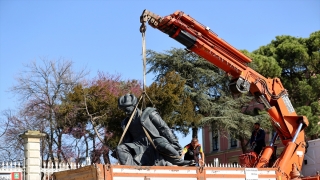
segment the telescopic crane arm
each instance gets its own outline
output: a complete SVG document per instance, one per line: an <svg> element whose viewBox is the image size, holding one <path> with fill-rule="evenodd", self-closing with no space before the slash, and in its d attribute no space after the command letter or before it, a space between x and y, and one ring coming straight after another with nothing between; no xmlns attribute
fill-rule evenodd
<svg viewBox="0 0 320 180"><path fill-rule="evenodd" d="M146 31L145 22L154 28L159 30L167 34L172 38L184 45L189 50L204 58L219 68L223 70L232 77L230 85L230 90L234 93L245 93L249 91L263 102L271 118L273 126L285 147L281 155L273 166L278 168L278 173L285 178L289 179L292 166L295 166L300 172L306 148L304 128L308 126L308 121L306 117L297 115L288 97L288 93L282 84L279 78L266 78L246 65L252 61L252 60L223 40L208 27L203 25L181 11L177 11L170 15L162 17L155 14L145 9L140 17L141 26L139 31ZM255 164L255 167L266 167L274 150L272 142L271 146L266 147Z"/></svg>

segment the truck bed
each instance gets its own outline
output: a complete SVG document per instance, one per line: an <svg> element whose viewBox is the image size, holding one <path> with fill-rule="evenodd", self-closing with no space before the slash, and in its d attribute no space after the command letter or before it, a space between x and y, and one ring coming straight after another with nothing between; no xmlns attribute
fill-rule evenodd
<svg viewBox="0 0 320 180"><path fill-rule="evenodd" d="M248 179L255 180L277 180L275 168L242 168L220 167L192 167L170 166L134 166L112 165L107 165L97 164L95 165L88 166L73 170L59 172L55 172L53 175L54 180L220 180L229 179L244 180Z"/></svg>

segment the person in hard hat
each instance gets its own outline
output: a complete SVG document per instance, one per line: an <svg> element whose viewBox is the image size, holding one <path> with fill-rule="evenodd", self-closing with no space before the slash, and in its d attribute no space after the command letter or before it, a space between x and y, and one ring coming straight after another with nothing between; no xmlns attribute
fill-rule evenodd
<svg viewBox="0 0 320 180"><path fill-rule="evenodd" d="M202 166L204 165L204 153L200 143L198 142L198 138L194 137L195 138L192 138L191 142L185 146L183 150L182 155L184 155L184 160L194 160L197 165ZM199 154L200 156L202 158L199 158Z"/></svg>
<svg viewBox="0 0 320 180"><path fill-rule="evenodd" d="M148 107L143 111L138 108L136 108L138 99L132 94L127 94L120 97L118 101L118 106L128 115L121 123L122 128L125 129L132 114L132 119L124 136L123 141L116 149L118 159L121 165L138 165L142 166L161 165L165 166L174 165L184 166L185 165L193 164L195 161L186 161L181 159L182 148L172 131L162 119L156 109ZM136 109L135 113L133 114L135 107Z"/></svg>

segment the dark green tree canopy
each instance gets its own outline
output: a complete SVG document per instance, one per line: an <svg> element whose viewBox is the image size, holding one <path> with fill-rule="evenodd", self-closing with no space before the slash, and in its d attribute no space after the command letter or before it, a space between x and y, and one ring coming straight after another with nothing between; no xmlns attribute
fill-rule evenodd
<svg viewBox="0 0 320 180"><path fill-rule="evenodd" d="M275 60L281 68L281 76L279 76L284 86L288 91L290 99L298 114L307 116L309 120L309 126L307 130L308 135L317 138L320 132L318 122L320 121L318 112L315 107L315 104L319 104L320 92L320 31L317 31L310 34L309 38L303 38L288 36L289 35L278 36L267 45L261 47L252 53L255 55L262 55Z"/></svg>
<svg viewBox="0 0 320 180"><path fill-rule="evenodd" d="M176 73L172 71L167 73L156 82L152 83L147 89L147 93L152 100L152 104L147 104L150 106L155 106L159 110L162 117L167 123L169 127L186 135L189 131L190 126L193 124L198 124L201 119L201 115L197 113L194 107L194 103L191 100L187 93L184 92L185 82L187 82Z"/></svg>
<svg viewBox="0 0 320 180"><path fill-rule="evenodd" d="M249 66L260 74L267 78L269 77L270 78L280 77L281 75L282 68L279 65L275 58L271 56L270 57L259 54L250 53L246 50L242 50L242 54L243 53L252 59L252 61L249 65Z"/></svg>
<svg viewBox="0 0 320 180"><path fill-rule="evenodd" d="M180 75L185 81L185 90L195 104L196 111L205 112L210 112L210 105L213 101L217 99L226 92L226 86L223 86L220 84L221 80L228 79L223 72L209 62L201 58L197 55L193 53L189 53L182 49L178 49L174 48L163 53L158 53L154 51L148 50L147 53L148 55L147 62L150 66L148 73L152 72L156 74L155 81L159 81L167 72L173 71Z"/></svg>

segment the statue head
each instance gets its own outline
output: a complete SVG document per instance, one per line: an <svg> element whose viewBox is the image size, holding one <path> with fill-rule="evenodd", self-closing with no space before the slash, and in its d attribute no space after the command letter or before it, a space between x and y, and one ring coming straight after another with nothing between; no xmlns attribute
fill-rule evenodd
<svg viewBox="0 0 320 180"><path fill-rule="evenodd" d="M118 100L118 105L120 109L124 110L127 115L132 114L133 110L134 110L135 106L137 103L137 98L132 94L127 94L123 96L121 96Z"/></svg>

